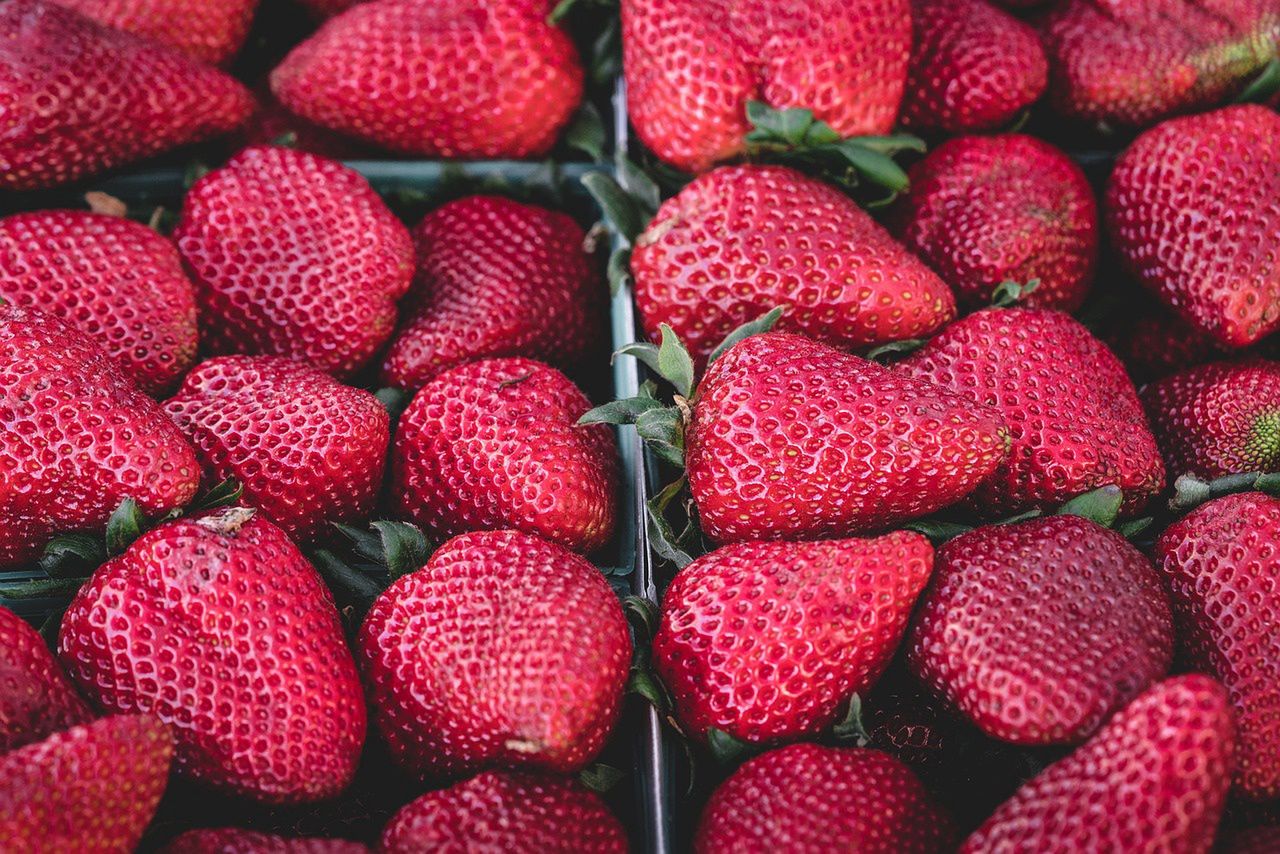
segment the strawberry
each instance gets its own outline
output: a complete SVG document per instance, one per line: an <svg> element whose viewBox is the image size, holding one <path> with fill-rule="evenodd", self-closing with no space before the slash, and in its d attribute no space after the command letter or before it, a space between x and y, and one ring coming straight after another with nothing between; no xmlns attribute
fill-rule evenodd
<svg viewBox="0 0 1280 854"><path fill-rule="evenodd" d="M262 511L295 541L311 541L326 532L330 523L358 521L371 515L382 481L390 434L388 410L370 393L346 386L305 364L273 356L229 356L204 361L189 374L176 394L163 407L196 448L210 486L232 476L244 487L244 501Z"/></svg>
<svg viewBox="0 0 1280 854"><path fill-rule="evenodd" d="M443 539L468 531L510 528L524 531L585 553L605 545L613 535L618 478L617 447L612 431L603 424L577 425L578 419L592 407L588 399L568 378L553 368L528 359L495 359L466 364L439 375L418 393L399 421L393 455L393 501L398 513Z"/></svg>
<svg viewBox="0 0 1280 854"><path fill-rule="evenodd" d="M842 136L889 133L896 117L905 84L911 41L910 0L754 0L737 4L720 0L622 0L624 66L630 119L638 137L660 158L683 170L701 172L720 161L743 153L749 129L746 104L756 99L778 108L807 107Z"/></svg>
<svg viewBox="0 0 1280 854"><path fill-rule="evenodd" d="M1124 512L1135 513L1164 487L1164 468L1134 388L1117 358L1082 325L1064 313L1040 309L997 308L980 311L953 324L896 367L899 372L914 379L933 382L977 404L996 410L1010 429L1011 451L996 473L975 491L968 502L985 516L994 517L1033 508L1045 509L1100 486L1115 484L1125 492Z"/></svg>
<svg viewBox="0 0 1280 854"><path fill-rule="evenodd" d="M92 854L135 850L166 788L174 741L164 724L149 716L119 715L60 732L42 741L0 756L0 826L7 851L72 851Z"/></svg>
<svg viewBox="0 0 1280 854"><path fill-rule="evenodd" d="M1218 854L1274 854L1280 850L1280 825L1264 825L1236 831L1226 835L1217 848Z"/></svg>
<svg viewBox="0 0 1280 854"><path fill-rule="evenodd" d="M936 572L914 620L908 643L910 666L919 679L993 737L1020 744L1072 743L1082 740L1168 670L1173 652L1172 617L1161 579L1146 557L1117 533L1074 515L1038 518L1017 524L982 527L948 542L938 553Z"/></svg>
<svg viewBox="0 0 1280 854"><path fill-rule="evenodd" d="M255 147L240 152L223 167L204 176L191 188L173 238L195 278L206 347L214 352L278 355L299 359L340 378L349 376L373 357L391 334L396 320L396 301L406 293L412 276L413 248L407 230L359 174L327 158L278 147Z"/></svg>
<svg viewBox="0 0 1280 854"><path fill-rule="evenodd" d="M452 158L528 158L547 154L578 106L583 94L583 71L569 35L548 22L548 2L497 2L493 0L390 0L360 5L324 24L318 33L294 49L271 74L272 91L289 110L317 124L409 155Z"/></svg>
<svg viewBox="0 0 1280 854"><path fill-rule="evenodd" d="M158 394L169 388L195 362L198 339L194 290L173 244L152 229L123 218L89 212L56 210L17 214L0 220L0 296L18 305L50 312L94 338L147 394Z"/></svg>
<svg viewBox="0 0 1280 854"><path fill-rule="evenodd" d="M1278 217L1274 199L1280 194L1280 116L1263 106L1243 105L1165 122L1140 136L1118 160L1106 190L1107 225L1116 249L1130 271L1148 288L1195 326L1228 348L1247 346L1280 327L1280 264L1276 263L1274 234Z"/></svg>
<svg viewBox="0 0 1280 854"><path fill-rule="evenodd" d="M369 849L361 843L332 839L310 838L286 838L269 834L235 828L189 830L169 842L162 850L162 854L368 854Z"/></svg>
<svg viewBox="0 0 1280 854"><path fill-rule="evenodd" d="M618 716L632 651L627 624L617 599L603 575L586 560L557 545L514 531L466 533L444 544L422 569L398 579L375 601L359 633L358 646L374 715L395 761L419 777L463 774L498 765L570 773L583 767L597 754Z"/></svg>
<svg viewBox="0 0 1280 854"><path fill-rule="evenodd" d="M893 230L908 248L926 261L955 292L960 302L973 308L991 303L996 286L1006 281L1023 283L1039 279L1039 286L1030 292L1022 304L1073 311L1081 306L1092 282L1098 255L1098 213L1092 190L1082 170L1062 152L1030 136L1012 134L986 137L970 136L948 140L910 169L911 190L893 209Z"/></svg>
<svg viewBox="0 0 1280 854"><path fill-rule="evenodd" d="M10 0L0 6L0 110L5 116L5 132L0 142L0 190L39 189L58 185L233 130L246 121L254 107L248 91L232 78L159 44L97 24L73 11L42 0Z"/></svg>
<svg viewBox="0 0 1280 854"><path fill-rule="evenodd" d="M912 0L914 38L909 71L902 108L902 124L915 129L961 133L993 129L1005 125L1039 98L1047 84L1048 64L1035 29L985 0Z"/></svg>
<svg viewBox="0 0 1280 854"><path fill-rule="evenodd" d="M72 531L94 531L103 528L113 510L126 498L133 498L145 514L155 516L183 506L195 496L199 483L199 466L192 449L156 403L142 394L97 343L49 315L0 302L0 446L0 569L34 560L52 535Z"/></svg>
<svg viewBox="0 0 1280 854"><path fill-rule="evenodd" d="M101 566L75 596L63 620L58 641L59 657L78 687L99 707L110 712L149 712L174 728L177 772L206 786L272 804L321 800L338 794L352 778L365 734L365 712L355 665L345 643L340 618L321 579L283 532L248 508L227 508L204 516L167 522L143 535L122 554Z"/></svg>
<svg viewBox="0 0 1280 854"><path fill-rule="evenodd" d="M1231 713L1222 686L1205 676L1191 675L1168 679L1149 689L1112 718L1091 740L1026 783L960 847L963 854L1000 851L1017 852L1072 851L1103 852L1209 852L1226 797L1235 746Z"/></svg>
<svg viewBox="0 0 1280 854"><path fill-rule="evenodd" d="M1169 583L1182 653L1192 668L1217 676L1226 686L1237 717L1240 750L1236 781L1240 793L1253 800L1270 800L1280 795L1280 595L1273 580L1280 574L1280 500L1258 493L1241 493L1212 500L1167 529L1157 542L1155 557Z"/></svg>
<svg viewBox="0 0 1280 854"><path fill-rule="evenodd" d="M909 615L932 570L933 550L923 535L898 532L870 540L833 540L808 543L739 543L712 551L681 570L666 591L653 648L654 668L672 694L685 733L704 740L711 726L743 742L777 742L817 735L836 722L852 694L865 692L883 672L906 629Z"/></svg>
<svg viewBox="0 0 1280 854"><path fill-rule="evenodd" d="M206 0L193 4L186 0L51 0L59 5L72 9L104 25L163 43L199 61L214 64L223 64L233 58L245 41L258 0Z"/></svg>
<svg viewBox="0 0 1280 854"><path fill-rule="evenodd" d="M856 851L871 854L938 854L948 849L954 833L950 820L933 802L927 791L906 765L883 752L865 748L832 748L809 744L796 744L769 752L748 761L715 790L702 815L693 844L697 854L755 851Z"/></svg>
<svg viewBox="0 0 1280 854"><path fill-rule="evenodd" d="M385 854L413 854L426 851L442 854L464 854L474 851L571 851L586 854L625 854L628 848L624 828L595 794L573 780L507 772L487 772L449 788L427 793L400 810L384 830L380 850Z"/></svg>
<svg viewBox="0 0 1280 854"><path fill-rule="evenodd" d="M747 166L720 168L693 181L663 206L636 242L631 261L637 302L648 337L657 341L660 324L669 323L700 363L732 329L778 306L786 307L779 329L801 333L840 348L859 348L931 334L955 315L954 298L946 285L886 233L870 216L835 188L785 167Z"/></svg>
<svg viewBox="0 0 1280 854"><path fill-rule="evenodd" d="M1206 333L1194 327L1152 297L1136 308L1113 314L1114 327L1107 332L1104 340L1125 364L1129 372L1139 384L1221 357L1225 354L1224 348Z"/></svg>
<svg viewBox="0 0 1280 854"><path fill-rule="evenodd" d="M406 306L410 309L387 354L382 369L383 383L414 390L448 367L481 358L523 356L573 367L595 351L601 334L605 293L597 268L584 248L584 230L566 214L493 196L471 196L448 203L427 215L412 232L418 256L417 274Z"/></svg>
<svg viewBox="0 0 1280 854"><path fill-rule="evenodd" d="M0 755L40 740L55 732L88 722L93 717L88 707L74 690L38 632L10 610L0 607Z"/></svg>

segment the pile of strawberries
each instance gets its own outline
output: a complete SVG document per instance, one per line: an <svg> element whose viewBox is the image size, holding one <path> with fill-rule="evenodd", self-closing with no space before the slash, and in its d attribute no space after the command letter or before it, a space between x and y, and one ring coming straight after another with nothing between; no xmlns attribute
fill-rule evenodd
<svg viewBox="0 0 1280 854"><path fill-rule="evenodd" d="M0 0L0 600L0 715L0 849L16 851L320 852L623 851L651 843L642 821L668 823L695 852L1280 852L1280 360L1280 0L421 0ZM369 183L344 157L573 161L579 151L601 166L583 179L600 222L561 199L454 185L414 216L408 188ZM672 769L670 815L642 816L609 785L631 776L626 739L651 705L689 762ZM651 497L638 527L659 576L656 602L623 557L620 441L644 440ZM645 378L635 396L603 395L610 287L633 297L645 342L614 341ZM98 191L122 169L197 161L177 213ZM615 81L630 129L615 139L605 109Z"/></svg>

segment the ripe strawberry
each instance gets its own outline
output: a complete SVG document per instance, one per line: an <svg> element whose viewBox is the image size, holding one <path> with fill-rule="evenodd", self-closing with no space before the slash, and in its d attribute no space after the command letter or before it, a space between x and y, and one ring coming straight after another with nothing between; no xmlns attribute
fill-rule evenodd
<svg viewBox="0 0 1280 854"><path fill-rule="evenodd" d="M446 204L426 216L413 231L418 261L417 273L406 307L410 309L385 358L381 375L385 384L416 390L441 371L469 360L504 356L525 356L564 366L577 366L598 344L603 324L604 287L593 261L583 247L585 233L569 215L495 196L471 196Z"/></svg>
<svg viewBox="0 0 1280 854"><path fill-rule="evenodd" d="M99 530L122 500L132 497L146 515L156 516L184 505L194 497L199 483L199 466L192 449L156 403L142 394L96 343L47 314L0 302L0 456L0 569L35 560L48 540L59 532Z"/></svg>
<svg viewBox="0 0 1280 854"><path fill-rule="evenodd" d="M196 447L210 486L232 476L243 485L245 502L261 510L295 541L310 541L327 531L330 522L354 522L370 515L381 487L390 434L388 410L370 393L340 384L331 377L301 363L279 357L232 356L210 359L196 367L164 409Z"/></svg>
<svg viewBox="0 0 1280 854"><path fill-rule="evenodd" d="M426 851L442 854L464 854L474 851L571 851L586 854L625 854L628 847L624 828L595 794L573 780L507 772L487 772L449 788L427 793L400 810L384 830L380 850L385 854L413 854Z"/></svg>
<svg viewBox="0 0 1280 854"><path fill-rule="evenodd" d="M901 117L904 125L915 129L961 133L993 129L1009 123L1017 114L1037 100L1046 88L1048 71L1047 60L1035 29L985 0L912 0L914 39Z"/></svg>
<svg viewBox="0 0 1280 854"><path fill-rule="evenodd" d="M170 387L195 361L198 337L194 291L173 244L152 229L123 218L88 212L56 210L17 214L0 220L0 296L21 306L50 312L94 338L147 394L158 394Z"/></svg>
<svg viewBox="0 0 1280 854"><path fill-rule="evenodd" d="M627 624L617 599L603 575L583 558L561 547L526 534L504 531L463 534L442 546L422 569L398 579L376 600L360 632L358 646L374 714L396 762L420 777L463 774L498 765L569 773L584 767L598 752L618 716L631 653Z"/></svg>
<svg viewBox="0 0 1280 854"><path fill-rule="evenodd" d="M58 185L232 130L246 121L254 106L248 91L232 78L161 45L98 24L70 10L39 0L10 0L0 6L0 109L5 115L5 132L0 142L0 190L39 189Z"/></svg>
<svg viewBox="0 0 1280 854"><path fill-rule="evenodd" d="M1228 347L1244 347L1280 328L1280 265L1275 262L1276 197L1280 192L1280 116L1265 107L1246 105L1168 121L1140 136L1119 159L1109 181L1106 200L1108 227L1115 247L1132 274L1191 323Z"/></svg>
<svg viewBox="0 0 1280 854"><path fill-rule="evenodd" d="M1026 851L1209 852L1226 797L1235 746L1231 713L1222 686L1207 677L1192 674L1158 683L1113 717L1091 740L1026 783L964 843L960 852Z"/></svg>
<svg viewBox="0 0 1280 854"><path fill-rule="evenodd" d="M565 375L543 364L527 359L495 359L466 364L439 375L418 393L399 422L393 454L393 499L397 512L442 539L468 531L511 528L534 534L585 554L606 544L613 534L618 476L617 449L612 430L604 424L577 425L578 419L592 407L588 399Z"/></svg>
<svg viewBox="0 0 1280 854"><path fill-rule="evenodd" d="M898 371L914 379L933 382L980 405L996 410L1008 426L1012 439L1011 452L995 474L974 492L968 502L985 516L994 517L1032 508L1049 508L1097 487L1113 484L1124 490L1126 514L1138 511L1164 487L1164 468L1134 389L1119 360L1082 325L1065 314L1050 310L1009 308L983 310L953 324L898 366Z"/></svg>
<svg viewBox="0 0 1280 854"><path fill-rule="evenodd" d="M1038 278L1040 285L1027 296L1023 304L1073 311L1081 306L1091 285L1098 254L1098 213L1092 190L1081 168L1056 148L1030 136L1012 134L986 137L973 136L950 139L932 152L910 170L911 191L897 203L893 212L893 230L907 247L926 261L955 292L961 303L973 307L990 304L996 286L1007 280L1022 284Z"/></svg>
<svg viewBox="0 0 1280 854"><path fill-rule="evenodd" d="M395 302L406 293L412 276L413 248L407 230L360 175L337 162L306 153L278 147L255 147L240 152L222 168L206 175L192 187L173 237L195 278L206 347L217 353L245 353L289 356L342 378L352 374L372 358L392 333L396 317Z"/></svg>
<svg viewBox="0 0 1280 854"><path fill-rule="evenodd" d="M1124 312L1116 312L1111 319L1116 322L1103 339L1125 364L1130 374L1139 384L1224 356L1224 348L1204 332L1192 326L1165 306L1150 298L1148 302Z"/></svg>
<svg viewBox="0 0 1280 854"><path fill-rule="evenodd" d="M766 539L817 539L885 528L955 503L995 471L1006 453L1008 433L994 412L935 386L791 333L767 333L746 338L715 361L700 384L686 438L688 480L705 534L719 543Z"/></svg>
<svg viewBox="0 0 1280 854"><path fill-rule="evenodd" d="M899 532L870 540L833 540L808 543L740 543L715 550L680 570L666 592L653 650L655 668L673 697L685 733L704 740L711 726L741 741L769 743L816 736L837 720L852 694L864 694L888 664L905 630L912 608L932 569L933 551L927 540L919 534Z"/></svg>
<svg viewBox="0 0 1280 854"><path fill-rule="evenodd" d="M570 37L547 20L550 5L544 2L492 2L488 0L391 0L361 5L326 23L316 34L300 45L272 72L271 87L286 108L315 123L409 155L454 158L528 158L547 154L578 106L583 93L583 72Z"/></svg>
<svg viewBox="0 0 1280 854"><path fill-rule="evenodd" d="M47 739L0 756L0 820L6 851L74 851L89 854L134 851L166 788L174 741L164 724L149 716L119 715L60 732Z"/></svg>
<svg viewBox="0 0 1280 854"><path fill-rule="evenodd" d="M1236 784L1241 793L1252 800L1268 800L1280 795L1280 595L1274 582L1280 571L1280 500L1256 492L1223 497L1204 505L1167 529L1156 544L1156 561L1169 582L1182 652L1192 667L1216 676L1225 684L1236 712L1240 747Z"/></svg>
<svg viewBox="0 0 1280 854"><path fill-rule="evenodd" d="M162 850L163 854L368 854L369 849L360 843L334 839L308 838L288 838L237 828L220 828L187 831L169 842Z"/></svg>
<svg viewBox="0 0 1280 854"><path fill-rule="evenodd" d="M748 125L746 103L757 99L777 108L808 107L843 137L890 132L903 94L911 42L911 16L909 0L758 0L748 3L727 3L722 0L623 0L622 11L624 65L630 119L639 138L662 159L679 168L697 172L743 152Z"/></svg>
<svg viewBox="0 0 1280 854"><path fill-rule="evenodd" d="M212 64L222 64L233 58L245 41L258 0L206 0L193 4L186 0L51 0L59 5L72 9L104 25L163 43L200 61Z"/></svg>
<svg viewBox="0 0 1280 854"><path fill-rule="evenodd" d="M99 707L110 712L149 712L174 728L177 772L207 786L268 803L293 803L331 798L352 779L365 734L365 711L357 675L332 598L319 576L280 529L245 508L228 508L197 518L168 522L143 535L122 554L100 567L75 597L62 622L58 645L60 659L79 688Z"/></svg>
<svg viewBox="0 0 1280 854"><path fill-rule="evenodd" d="M949 289L928 268L898 244L854 202L833 187L784 167L746 166L720 168L695 180L663 206L636 244L631 260L637 303L648 337L657 341L660 323L669 324L701 363L731 330L779 306L787 308L778 328L804 334L837 347L858 348L931 334L955 315L954 299Z"/></svg>
<svg viewBox="0 0 1280 854"><path fill-rule="evenodd" d="M949 542L939 551L935 575L917 613L908 641L910 666L919 679L993 737L1020 744L1047 744L1080 742L1169 669L1173 650L1172 617L1161 579L1145 556L1118 534L1080 517L1067 515L1035 519L1017 524L982 527Z"/></svg>
<svg viewBox="0 0 1280 854"><path fill-rule="evenodd" d="M93 716L84 701L77 695L41 637L34 628L8 609L0 607L0 755L40 740L53 733L90 721Z"/></svg>
<svg viewBox="0 0 1280 854"><path fill-rule="evenodd" d="M950 820L932 801L922 784L903 763L880 751L863 748L832 748L809 744L796 744L763 754L746 762L714 792L702 815L693 844L697 854L751 851L856 851L868 854L928 854L948 850L954 833Z"/></svg>

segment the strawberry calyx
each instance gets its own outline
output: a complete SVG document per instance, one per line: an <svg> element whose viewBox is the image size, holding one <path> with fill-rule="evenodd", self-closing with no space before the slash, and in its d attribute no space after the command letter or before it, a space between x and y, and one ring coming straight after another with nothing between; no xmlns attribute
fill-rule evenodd
<svg viewBox="0 0 1280 854"><path fill-rule="evenodd" d="M1179 476L1174 483L1174 495L1169 504L1170 509L1176 514L1184 514L1209 501L1228 495L1243 492L1261 492L1274 496L1280 496L1280 472L1249 472L1227 475L1208 482L1190 475Z"/></svg>
<svg viewBox="0 0 1280 854"><path fill-rule="evenodd" d="M333 591L344 611L352 620L352 625L358 625L373 602L392 582L424 566L432 551L432 546L420 528L410 523L376 519L366 529L339 523L330 523L346 544L328 548L314 548L306 556Z"/></svg>
<svg viewBox="0 0 1280 854"><path fill-rule="evenodd" d="M1118 518L1124 499L1123 491L1115 484L1109 484L1076 496L1058 506L1048 515L1075 515L1086 519L1102 527L1113 529L1128 539L1136 538L1154 524L1154 519L1150 517L1121 521ZM942 519L925 518L906 523L903 528L923 534L936 546L975 529L979 525L972 525L965 522ZM1044 512L1038 509L1033 509L987 524L992 525L1008 525L1044 516Z"/></svg>
<svg viewBox="0 0 1280 854"><path fill-rule="evenodd" d="M612 294L617 294L622 287L631 281L630 260L632 250L644 233L647 225L656 215L661 199L661 191L655 182L639 167L626 158L619 158L616 165L617 178L604 172L592 172L582 177L581 182L600 208L605 229L612 236L614 245L607 264L607 276Z"/></svg>
<svg viewBox="0 0 1280 854"><path fill-rule="evenodd" d="M1025 300L1025 298L1038 289L1041 283L1040 278L1034 278L1022 284L1012 280L1006 280L997 285L992 292L991 306L999 308L1011 307Z"/></svg>

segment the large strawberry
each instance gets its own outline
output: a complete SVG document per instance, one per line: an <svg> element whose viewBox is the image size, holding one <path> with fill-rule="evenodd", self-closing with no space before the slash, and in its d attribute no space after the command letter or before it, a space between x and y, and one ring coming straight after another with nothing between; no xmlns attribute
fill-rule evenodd
<svg viewBox="0 0 1280 854"><path fill-rule="evenodd" d="M293 50L271 75L272 90L288 109L315 123L403 153L452 158L534 157L547 153L578 106L583 90L583 72L571 39L547 20L550 3L501 0L387 0L358 6L325 24L316 34Z"/></svg>
<svg viewBox="0 0 1280 854"><path fill-rule="evenodd" d="M931 334L955 315L954 299L947 285L893 239L864 210L834 187L787 168L746 165L719 169L700 177L663 205L637 241L631 260L637 302L648 336L657 341L660 323L670 325L700 362L736 327L782 305L786 310L778 326L844 348L859 348Z"/></svg>
<svg viewBox="0 0 1280 854"><path fill-rule="evenodd" d="M163 43L201 61L214 64L226 63L238 52L247 35L258 0L201 0L195 4L187 0L51 0L59 5L72 9L103 24Z"/></svg>
<svg viewBox="0 0 1280 854"><path fill-rule="evenodd" d="M396 335L383 364L382 381L401 388L419 388L438 372L463 362L485 357L526 356L562 366L575 366L592 353L601 337L605 291L597 268L584 247L584 231L569 215L495 196L470 196L447 204L430 213L412 230L418 258L417 272L407 305L408 317Z"/></svg>
<svg viewBox="0 0 1280 854"><path fill-rule="evenodd" d="M1112 241L1127 267L1144 285L1193 324L1226 346L1243 348L1280 327L1280 262L1276 233L1280 215L1275 198L1280 195L1280 115L1257 105L1244 105L1168 121L1140 136L1118 160L1107 187L1107 219Z"/></svg>
<svg viewBox="0 0 1280 854"><path fill-rule="evenodd" d="M0 755L39 740L53 733L92 720L92 715L87 705L75 692L41 636L34 628L8 609L0 607Z"/></svg>
<svg viewBox="0 0 1280 854"><path fill-rule="evenodd" d="M5 129L0 139L0 189L36 189L57 185L232 130L245 122L254 108L249 92L232 78L162 45L97 24L73 11L41 0L10 0L0 6L0 106Z"/></svg>
<svg viewBox="0 0 1280 854"><path fill-rule="evenodd" d="M73 600L63 620L58 641L59 657L76 684L98 707L111 712L149 712L171 725L176 741L176 770L201 784L268 803L292 803L324 799L338 794L353 777L365 734L365 710L354 661L345 643L340 617L321 578L282 531L249 509L236 507L164 524L140 537L124 553L100 567Z"/></svg>
<svg viewBox="0 0 1280 854"><path fill-rule="evenodd" d="M375 601L359 634L358 645L374 715L397 763L418 776L456 775L499 765L570 773L586 765L600 749L618 716L632 651L627 625L618 600L602 574L583 558L559 546L525 534L503 531L462 534L442 546L422 569L400 578Z"/></svg>
<svg viewBox="0 0 1280 854"><path fill-rule="evenodd" d="M248 830L233 828L189 830L169 842L162 850L162 854L369 854L369 848L360 843L343 840L316 838L289 838Z"/></svg>
<svg viewBox="0 0 1280 854"><path fill-rule="evenodd" d="M280 355L298 359L342 378L367 363L391 335L396 319L396 301L407 292L412 275L413 247L407 230L361 176L336 161L276 146L248 148L192 186L173 236L196 281L205 346L214 352Z"/></svg>
<svg viewBox="0 0 1280 854"><path fill-rule="evenodd" d="M1205 332L1195 327L1151 296L1147 296L1136 305L1111 314L1109 328L1104 331L1104 341L1123 361L1131 375L1139 385L1223 356L1228 350Z"/></svg>
<svg viewBox="0 0 1280 854"><path fill-rule="evenodd" d="M0 296L18 305L49 312L89 334L120 363L122 370L143 390L154 395L168 389L195 361L198 338L194 289L171 242L150 228L123 218L82 211L56 210L17 214L0 220Z"/></svg>
<svg viewBox="0 0 1280 854"><path fill-rule="evenodd" d="M955 292L960 301L969 307L990 304L996 286L1007 281L1023 284L1036 279L1040 284L1024 299L1024 304L1074 311L1082 304L1091 285L1098 254L1098 213L1092 189L1080 167L1055 147L1029 136L1014 134L984 137L970 136L951 139L932 151L910 170L911 189L893 210L893 230L911 251L923 258Z"/></svg>
<svg viewBox="0 0 1280 854"><path fill-rule="evenodd" d="M183 506L195 496L199 483L199 465L191 447L154 401L142 394L95 341L46 314L0 302L0 480L0 569L33 560L53 534L75 531L93 531L104 526L113 510L126 498L134 499L145 514L158 515Z"/></svg>

